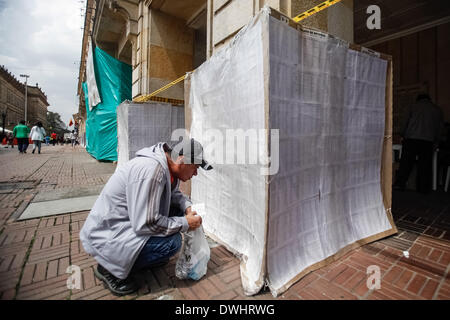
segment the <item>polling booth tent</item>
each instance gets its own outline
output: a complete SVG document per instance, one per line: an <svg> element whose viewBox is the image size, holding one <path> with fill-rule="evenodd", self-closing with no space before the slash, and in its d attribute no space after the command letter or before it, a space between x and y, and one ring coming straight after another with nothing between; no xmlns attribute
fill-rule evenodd
<svg viewBox="0 0 450 320"><path fill-rule="evenodd" d="M354 248L397 232L391 213L391 199L392 63L389 57L352 45L323 32L302 27L273 9L265 7L229 43L187 77L186 113L189 117L190 135L204 144L206 158L213 163L214 170L199 173L192 181L192 198L203 218L203 226L209 236L225 245L241 257L241 278L244 292L249 295L255 294L266 284L275 297L306 274L329 263Z"/></svg>
<svg viewBox="0 0 450 320"><path fill-rule="evenodd" d="M89 92L88 83L83 83L83 88L85 95L87 119L86 120L86 149L92 156L98 160L104 160L117 161L117 122L116 107L123 101L127 99L131 99L131 77L132 73L131 66L120 61L112 57L96 46L93 56L93 68L95 71L95 78L101 100L102 101L94 106L89 104Z"/></svg>
<svg viewBox="0 0 450 320"><path fill-rule="evenodd" d="M184 107L181 105L174 105L170 103L154 102L150 101L145 103L131 102L127 100L121 103L117 108L118 142L118 167L129 160L135 157L135 153L142 148L150 146L162 141L171 142L172 133L177 129L184 129Z"/></svg>

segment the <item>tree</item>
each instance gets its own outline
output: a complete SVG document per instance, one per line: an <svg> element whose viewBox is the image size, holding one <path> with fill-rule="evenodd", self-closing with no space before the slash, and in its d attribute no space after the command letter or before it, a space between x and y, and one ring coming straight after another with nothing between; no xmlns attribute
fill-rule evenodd
<svg viewBox="0 0 450 320"><path fill-rule="evenodd" d="M47 114L47 129L49 133L54 132L58 134L59 135L64 135L64 133L68 133L70 131L65 128L67 128L65 123L61 120L61 117L59 113L55 112L48 111Z"/></svg>

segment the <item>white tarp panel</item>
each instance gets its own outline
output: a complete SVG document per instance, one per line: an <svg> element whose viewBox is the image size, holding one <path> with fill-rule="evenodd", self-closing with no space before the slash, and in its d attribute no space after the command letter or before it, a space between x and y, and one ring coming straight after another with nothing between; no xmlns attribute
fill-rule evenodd
<svg viewBox="0 0 450 320"><path fill-rule="evenodd" d="M380 178L384 132L386 76L387 64L385 60L350 49L347 43L317 32L300 31L272 17L268 8L264 8L231 42L191 74L190 106L192 110L191 136L205 143L205 155L210 157L214 170L202 172L192 181L192 200L203 205L204 227L207 233L242 255L241 276L245 294L255 294L266 282L275 296L286 289L306 270L359 240L376 237L394 229L387 217L383 203ZM218 164L215 155L208 153L209 134L212 128L223 133L227 129L266 129L279 129L279 172L267 177L260 174L264 164ZM273 137L269 146L265 135L258 142L258 153L266 157L267 149L276 150ZM227 142L224 154L234 150Z"/></svg>
<svg viewBox="0 0 450 320"><path fill-rule="evenodd" d="M138 103L133 103L129 101L125 101L117 107L118 148L118 166L135 157L135 153L142 148L150 146L162 141L170 142L173 130L185 127L184 120L184 106L175 106L171 104L158 102Z"/></svg>
<svg viewBox="0 0 450 320"><path fill-rule="evenodd" d="M220 51L191 74L191 90L189 100L192 110L192 117L191 136L204 144L206 138L202 133L212 129L220 131L225 138L227 129L265 129L264 100L262 22L256 19L234 42L232 46ZM191 195L194 202L204 204L205 212L199 212L203 217L203 225L208 234L224 243L233 250L241 253L244 259L241 264L241 276L245 293L256 294L264 283L263 263L264 259L266 216L266 189L265 176L260 175L260 165L228 165L221 161L215 161L214 169L206 172L198 171L198 177L193 178ZM236 149L227 144L228 149L223 153L232 152ZM266 145L266 141L262 141L262 146ZM205 147L205 155L209 151Z"/></svg>
<svg viewBox="0 0 450 320"><path fill-rule="evenodd" d="M88 90L88 95L89 111L98 104L101 103L101 100L97 85L95 76L93 56L94 55L91 38L89 39L88 50L88 55L86 67L86 79Z"/></svg>
<svg viewBox="0 0 450 320"><path fill-rule="evenodd" d="M269 234L267 243L268 261L267 271L270 289L276 293L304 269L334 254L342 248L356 241L392 229L383 206L381 190L381 160L384 132L386 75L387 61L348 48L348 44L320 33L301 32L272 17L269 17L270 67L270 128L279 128L280 142L280 168L270 184Z"/></svg>

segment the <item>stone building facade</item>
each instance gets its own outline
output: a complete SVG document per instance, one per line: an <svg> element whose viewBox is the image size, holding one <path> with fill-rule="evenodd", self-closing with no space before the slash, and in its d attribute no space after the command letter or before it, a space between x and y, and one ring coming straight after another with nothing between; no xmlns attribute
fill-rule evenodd
<svg viewBox="0 0 450 320"><path fill-rule="evenodd" d="M25 85L15 78L4 66L0 66L0 112L6 114L5 125L5 129L11 130L18 124L20 120L24 120L25 116ZM27 120L28 124L33 125L40 120L46 127L47 109L48 105L47 97L37 83L36 86L28 86L27 91ZM0 119L0 126L3 126L3 119Z"/></svg>
<svg viewBox="0 0 450 320"><path fill-rule="evenodd" d="M47 101L47 97L43 91L39 87L36 82L36 86L28 86L27 94L28 96L28 100L27 102L28 106L27 110L28 114L27 118L29 123L32 125L39 121L42 122L45 127L47 126L47 108L49 105Z"/></svg>
<svg viewBox="0 0 450 320"><path fill-rule="evenodd" d="M84 97L81 84L86 78L87 45L89 40L115 58L132 66L132 98L151 93L199 66L209 57L231 39L266 4L290 17L294 17L324 1L322 0L155 0L88 0L82 48L78 88L79 100L79 115L84 123L86 115ZM353 0L343 0L342 2L305 20L305 25L326 31L353 43ZM180 82L162 93L160 97L184 100L184 83Z"/></svg>

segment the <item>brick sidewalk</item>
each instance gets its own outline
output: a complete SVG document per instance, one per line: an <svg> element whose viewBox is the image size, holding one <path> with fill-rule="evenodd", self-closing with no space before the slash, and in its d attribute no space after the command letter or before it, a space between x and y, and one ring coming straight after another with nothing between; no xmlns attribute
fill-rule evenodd
<svg viewBox="0 0 450 320"><path fill-rule="evenodd" d="M73 151L69 146L43 147L43 153L39 155L21 155L10 150L0 150L0 185L8 183L7 188L0 189L0 243L0 299L231 299L274 299L267 290L253 297L246 297L243 293L240 280L239 261L222 246L212 248L207 275L198 282L177 279L174 274L176 257L172 258L168 265L136 275L141 288L137 294L124 297L113 296L94 276L93 269L96 265L95 260L84 252L79 240L79 232L89 212L80 212L19 222L12 221L11 217L22 211L38 193L66 190L88 185L95 186L103 185L115 169L113 163L100 163L91 158L81 147ZM277 299L450 299L450 248L449 244L450 226L450 201L442 194L433 195L430 204L430 198L420 199L415 193L394 195L393 214L400 232L396 235L367 245L351 252L332 264L307 275ZM367 277L366 270L369 265L378 265L381 270L381 290L368 290L366 285ZM68 290L66 283L69 275L66 270L70 264L79 266L82 274L81 289ZM404 250L409 250L409 259L403 256ZM410 198L416 199L412 204Z"/></svg>

